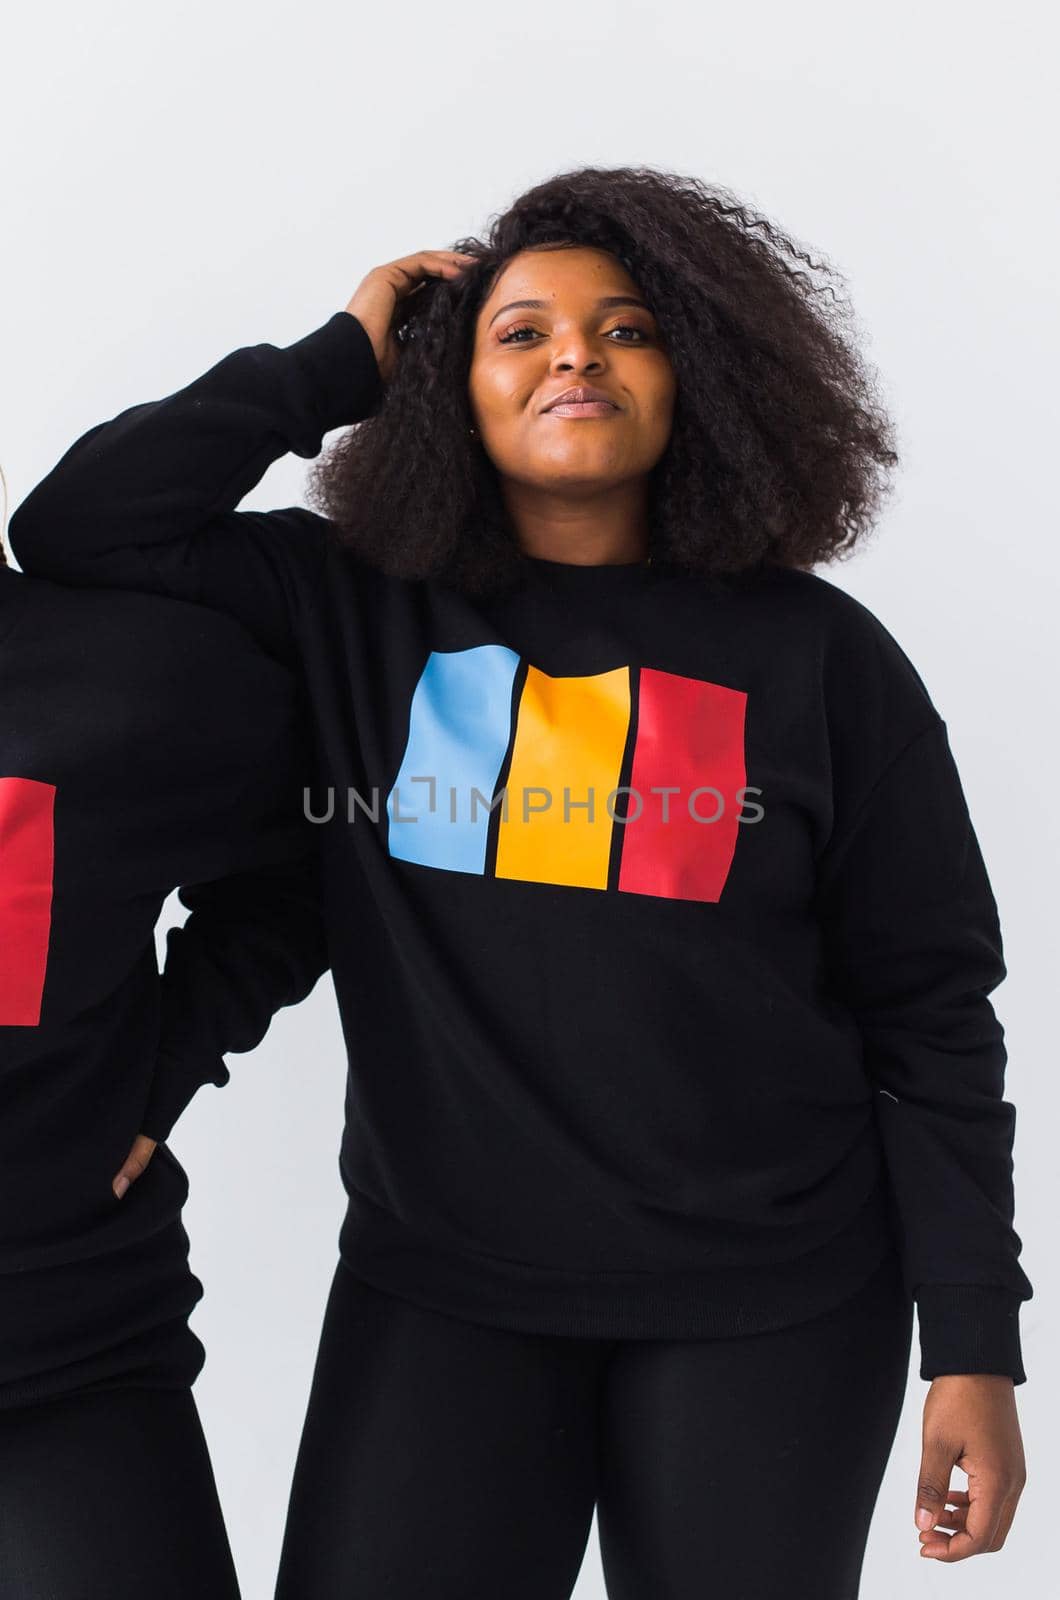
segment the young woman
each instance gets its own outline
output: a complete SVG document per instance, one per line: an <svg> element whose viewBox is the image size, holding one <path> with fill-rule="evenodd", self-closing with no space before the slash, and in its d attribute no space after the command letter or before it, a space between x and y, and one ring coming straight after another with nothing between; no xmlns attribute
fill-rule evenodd
<svg viewBox="0 0 1060 1600"><path fill-rule="evenodd" d="M221 1052L256 1045L276 1008L304 997L326 965L311 829L301 812L305 770L294 680L227 617L174 600L123 593L81 594L13 572L0 561L0 1593L12 1600L60 1600L133 1593L149 1578L153 1596L232 1600L239 1592L192 1386L205 1357L187 1317L201 1296L181 1218L188 1178L163 1141L199 1083L228 1078ZM165 897L180 884L192 917L170 933L165 984L158 982L154 929Z"/></svg>
<svg viewBox="0 0 1060 1600"><path fill-rule="evenodd" d="M725 191L648 169L584 169L543 182L457 251L423 251L370 270L346 307L292 345L239 348L181 391L127 410L79 439L13 518L12 541L26 568L72 581L154 589L226 609L304 676L317 742L325 915L351 1070L341 1167L349 1202L292 1494L278 1593L285 1600L361 1595L567 1596L580 1565L595 1505L611 1600L720 1594L850 1600L905 1391L915 1298L928 1396L916 1508L922 1555L949 1561L1003 1545L1025 1476L1013 1388L1023 1381L1017 1310L1032 1290L1016 1258L1002 1030L986 997L1005 974L995 905L939 712L898 642L865 607L813 572L868 533L896 453L825 267ZM349 426L311 475L313 509L237 510L269 465L286 451L315 458L329 429ZM948 1489L954 1461L969 1473L969 1493ZM751 1542L742 1529L760 1509L769 1527Z"/></svg>

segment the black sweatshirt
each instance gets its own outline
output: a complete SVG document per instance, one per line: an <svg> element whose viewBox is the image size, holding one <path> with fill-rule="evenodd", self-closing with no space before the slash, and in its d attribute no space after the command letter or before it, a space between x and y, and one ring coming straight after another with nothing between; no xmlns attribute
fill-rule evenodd
<svg viewBox="0 0 1060 1600"><path fill-rule="evenodd" d="M921 1376L992 1371L1024 1382L1017 1313L1033 1291L1017 1259L1003 1032L987 997L1005 975L997 912L941 717L902 648L867 608L818 575L770 567L749 581L721 584L661 562L584 567L530 558L512 588L476 600L438 582L392 579L336 544L330 524L306 508L239 512L239 503L281 455L317 456L327 432L370 415L382 389L369 338L354 316L340 311L293 345L238 348L178 393L130 408L82 436L12 517L11 539L25 568L77 584L149 589L223 608L304 675L319 754L312 806L320 834L329 948L351 1066L341 1166L349 1203L339 1245L351 1268L380 1287L452 1314L531 1331L622 1337L721 1336L782 1326L838 1304L897 1243L920 1320Z"/></svg>
<svg viewBox="0 0 1060 1600"><path fill-rule="evenodd" d="M210 609L144 594L80 592L0 568L0 1396L5 1404L62 1390L65 1325L86 1308L65 1306L58 1278L36 1276L104 1254L114 1258L115 1305L120 1261L148 1261L135 1246L158 1235L178 1216L187 1192L186 1174L164 1144L122 1200L110 1185L138 1132L163 1140L198 1082L227 1078L222 1052L249 1050L263 1037L274 1010L306 995L328 963L315 869L317 833L304 817L300 796L306 758L298 682L282 664L269 659L237 623ZM154 931L164 899L180 884L193 915L169 936L168 976L160 985ZM138 1328L153 1311L141 1303ZM26 1292L26 1273L42 1292Z"/></svg>

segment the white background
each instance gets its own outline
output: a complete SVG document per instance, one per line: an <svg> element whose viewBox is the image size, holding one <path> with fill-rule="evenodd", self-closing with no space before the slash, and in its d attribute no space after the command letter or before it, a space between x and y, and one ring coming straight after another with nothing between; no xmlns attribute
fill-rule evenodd
<svg viewBox="0 0 1060 1600"><path fill-rule="evenodd" d="M383 6L191 3L166 8L96 0L8 12L0 144L5 153L0 450L13 508L81 431L131 404L171 392L242 343L290 343L342 308L370 266L418 248L447 247L540 178L577 164L646 164L694 173L730 187L830 258L845 275L900 432L903 474L875 539L854 561L822 572L869 604L914 660L946 720L1001 913L1010 976L994 996L1010 1051L1006 1096L1017 1104L1017 1226L1035 1295L1021 1313L1028 1382L1017 1390L1030 1482L1004 1551L965 1562L958 1577L922 1560L912 1519L925 1385L912 1366L906 1408L873 1523L862 1587L864 1600L893 1600L893 1594L1054 1594L1056 1255L1045 1228L1056 1161L1057 813L1056 231L1055 74L1044 5L923 4L712 7L620 4ZM280 1015L259 1051L232 1059L233 1083L201 1092L171 1140L194 1186L186 1218L206 1296L192 1320L209 1353L197 1388L246 1598L271 1595L288 1489L343 1206L336 1165L345 1070L329 979L301 1009ZM247 505L296 503L307 464L291 456L273 467ZM750 1497L738 1539L768 1538L769 1508ZM603 1597L594 1532L575 1596ZM844 1518L844 1462L819 1487Z"/></svg>

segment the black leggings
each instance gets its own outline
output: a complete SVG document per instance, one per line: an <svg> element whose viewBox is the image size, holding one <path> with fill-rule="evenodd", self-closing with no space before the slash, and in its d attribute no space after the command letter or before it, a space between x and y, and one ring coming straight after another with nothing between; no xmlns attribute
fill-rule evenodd
<svg viewBox="0 0 1060 1600"><path fill-rule="evenodd" d="M595 1509L609 1600L810 1600L855 1600L870 1522L903 1406L914 1316L892 1253L859 1292L833 1311L782 1330L725 1339L644 1341L543 1336L468 1324L382 1293L339 1265L329 1298L292 1490L275 1600L567 1600L578 1577Z"/></svg>
<svg viewBox="0 0 1060 1600"><path fill-rule="evenodd" d="M198 1412L190 1389L113 1388L73 1394L0 1412L0 1594L7 1600L129 1600L138 1594L156 1600L239 1600L239 1590Z"/></svg>

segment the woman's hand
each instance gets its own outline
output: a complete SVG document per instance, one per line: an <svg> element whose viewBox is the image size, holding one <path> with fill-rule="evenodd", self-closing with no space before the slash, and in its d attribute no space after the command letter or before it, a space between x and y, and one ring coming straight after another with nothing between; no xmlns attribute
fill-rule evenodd
<svg viewBox="0 0 1060 1600"><path fill-rule="evenodd" d="M362 281L345 309L359 320L370 337L383 382L388 383L393 375L398 357L397 343L391 326L398 303L432 277L455 278L475 259L471 254L427 249L373 268Z"/></svg>
<svg viewBox="0 0 1060 1600"><path fill-rule="evenodd" d="M915 1515L923 1556L950 1563L975 1554L997 1551L1003 1546L1026 1480L1026 1466L1011 1377L975 1374L939 1376L933 1380L924 1404L922 1455ZM968 1476L968 1490L950 1490L949 1483L954 1463ZM935 1529L951 1529L953 1533L938 1533Z"/></svg>
<svg viewBox="0 0 1060 1600"><path fill-rule="evenodd" d="M121 1199L132 1183L140 1177L146 1169L155 1151L157 1142L147 1136L139 1135L135 1140L119 1172L113 1180L112 1187L117 1198Z"/></svg>

